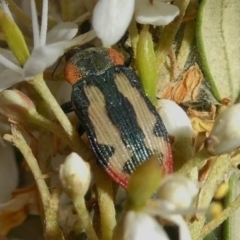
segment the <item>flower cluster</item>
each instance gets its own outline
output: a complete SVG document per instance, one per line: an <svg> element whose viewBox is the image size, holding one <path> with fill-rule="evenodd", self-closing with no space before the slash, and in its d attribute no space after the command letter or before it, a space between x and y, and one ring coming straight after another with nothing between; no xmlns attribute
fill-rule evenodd
<svg viewBox="0 0 240 240"><path fill-rule="evenodd" d="M154 1L142 0L126 0L122 1L116 0L100 0L94 9L93 16L93 27L96 32L97 36L102 40L104 46L110 46L116 43L123 36L127 29L132 19L133 15L135 19L138 23L145 24L149 24L157 26L166 25L172 21L179 14L179 10L176 6L168 4L161 0Z"/></svg>
<svg viewBox="0 0 240 240"><path fill-rule="evenodd" d="M149 161L140 166L134 173L127 189L126 209L116 227L115 228L113 238L118 240L125 239L139 240L149 238L154 239L164 239L168 240L171 239L167 234L162 225L171 225L173 224L177 226L179 230L179 235L177 234L179 239L190 240L191 238L187 225L182 215L194 214L196 212L194 208L194 202L198 193L199 189L197 185L185 177L180 175L175 174L164 177L163 179L159 178L158 168L156 168L157 162L155 158L151 158ZM146 173L152 174L151 178L147 176L143 179L142 177L143 173L148 174ZM149 195L152 195L152 200L148 199ZM156 188L155 193L150 191ZM137 183L139 189L135 189ZM144 184L144 182L148 182L148 184Z"/></svg>
<svg viewBox="0 0 240 240"><path fill-rule="evenodd" d="M68 1L0 0L0 133L0 156L0 236L7 236L11 229L24 223L29 214L39 215L43 224L45 239L78 239L87 238L91 240L105 239L124 240L162 239L167 240L174 239L167 229L178 229L177 237L181 240L192 240L191 232L199 239L206 235L240 205L239 197L230 203L229 210L224 213L219 212L211 216L222 214L220 218L214 218L206 225L205 211L212 211L209 207L214 200L224 197L229 188L228 177L236 170L240 163L239 153L240 141L238 126L240 119L240 103L230 105L231 100L222 95L222 106L214 100L202 84L203 74L189 53L193 45L195 23L198 1L142 0L74 0ZM70 78L74 77L78 83L83 83L88 102L80 101L79 106L83 105L90 120L85 120L75 114L65 114L62 108L67 107L67 111L77 110L73 100L60 108L60 103L70 100L69 92L62 80L63 76L62 62ZM113 84L106 90L104 84L90 90L97 76L89 76L93 68L99 69L105 63L100 56L99 61L95 61L88 49L89 45L105 51L107 60L114 63L100 74L106 78L113 68L115 76L111 78ZM119 110L119 119L113 119L108 108L117 106L114 94L110 91L112 86L127 103L130 122L124 130L120 129L125 116ZM95 134L78 134L75 128L80 119ZM87 56L78 57L78 64L68 58L68 54L86 49ZM100 159L96 144L106 151L106 159ZM88 65L81 68L87 71L85 75L79 66L84 59ZM166 166L175 172L168 175L163 170ZM124 67L122 56L131 55ZM143 96L140 85L135 85L139 78L146 96ZM117 68L129 71L131 75L117 72ZM137 132L136 141L141 141L140 145L131 142ZM113 184L113 179L125 189ZM136 123L131 133L133 118ZM115 153L117 157L115 162L111 158ZM143 155L141 151L147 152L148 159ZM127 129L131 134L123 137ZM102 127L107 133L98 130ZM92 68L87 69L90 61ZM84 74L85 80L79 81ZM94 99L98 104L91 104ZM160 145L166 144L165 150ZM122 202L118 202L120 194Z"/></svg>
<svg viewBox="0 0 240 240"><path fill-rule="evenodd" d="M11 38L18 38L13 42L8 42L9 46L14 52L5 49L1 49L0 62L0 68L1 70L0 79L5 79L0 81L0 90L5 89L23 80L30 80L39 73L41 73L56 62L58 58L64 54L65 50L75 45L83 43L95 37L94 32L89 32L87 36L79 36L85 38L82 42L80 37L73 39L73 37L77 34L78 26L75 21L69 22L61 22L55 25L49 32L47 27L48 19L48 0L43 1L41 19L41 26L39 31L37 10L36 9L35 0L30 0L31 8L33 40L33 44L31 54L29 54L29 50L24 39L24 37L16 24L11 14L5 1L2 0L2 9L0 9L1 25L3 32ZM25 57L21 59L21 55L25 55ZM83 17L80 21L84 19Z"/></svg>

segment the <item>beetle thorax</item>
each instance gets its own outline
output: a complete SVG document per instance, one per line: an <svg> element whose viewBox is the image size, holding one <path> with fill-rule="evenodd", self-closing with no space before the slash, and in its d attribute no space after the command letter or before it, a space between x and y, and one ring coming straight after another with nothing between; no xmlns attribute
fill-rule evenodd
<svg viewBox="0 0 240 240"><path fill-rule="evenodd" d="M117 65L123 65L123 60L122 56L118 52L113 49L103 48L89 48L84 50L76 52L66 63L64 71L66 80L72 84L76 83L77 81L89 76L93 76L93 75L97 76L102 74L108 70L110 68Z"/></svg>

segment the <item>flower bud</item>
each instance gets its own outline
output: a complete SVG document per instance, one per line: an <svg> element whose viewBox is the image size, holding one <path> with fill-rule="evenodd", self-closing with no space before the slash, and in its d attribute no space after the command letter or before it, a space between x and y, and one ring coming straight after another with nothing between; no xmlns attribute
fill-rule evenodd
<svg viewBox="0 0 240 240"><path fill-rule="evenodd" d="M210 206L210 213L213 218L217 218L220 217L221 214L223 210L223 206L221 202L212 202Z"/></svg>
<svg viewBox="0 0 240 240"><path fill-rule="evenodd" d="M31 100L23 93L15 89L16 90L5 90L1 92L0 93L0 113L9 118L20 120L22 119L23 121L24 117L26 117L31 114L36 113L36 109L35 106Z"/></svg>
<svg viewBox="0 0 240 240"><path fill-rule="evenodd" d="M224 182L220 184L217 189L214 195L214 199L220 200L224 198L227 194L229 191L229 184L226 182Z"/></svg>
<svg viewBox="0 0 240 240"><path fill-rule="evenodd" d="M82 158L77 154L73 152L74 153L72 153L66 157L65 161L60 167L60 171L59 173L61 182L64 189L67 194L72 198L78 195L79 196L80 195L84 196L86 193L89 187L91 179L90 167L88 163L82 160Z"/></svg>
<svg viewBox="0 0 240 240"><path fill-rule="evenodd" d="M240 133L239 129L240 117L240 104L235 104L219 114L215 120L213 128L210 133L208 138L206 138L205 143L205 147L208 152L213 155L217 155L229 152L239 147L240 147Z"/></svg>
<svg viewBox="0 0 240 240"><path fill-rule="evenodd" d="M165 178L159 189L157 193L157 197L162 200L165 200L171 203L177 208L185 209L191 206L198 192L198 188L196 184L185 177L180 175L170 175L166 177Z"/></svg>

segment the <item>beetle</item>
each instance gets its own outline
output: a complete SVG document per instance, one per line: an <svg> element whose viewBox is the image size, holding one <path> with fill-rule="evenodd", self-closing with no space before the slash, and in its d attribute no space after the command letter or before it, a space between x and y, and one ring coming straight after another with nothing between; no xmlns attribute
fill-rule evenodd
<svg viewBox="0 0 240 240"><path fill-rule="evenodd" d="M95 47L86 48L84 47L77 47L66 52L66 62L64 70L64 74L66 79L72 86L71 102L67 103L68 107L68 112L74 110L88 137L89 141L99 163L116 182L126 189L131 173L152 155L157 154L160 164L160 168L164 173L168 173L172 172L172 156L170 144L167 131L156 109L147 97L144 92L138 77L131 68L124 65L124 58L119 52L111 48Z"/></svg>

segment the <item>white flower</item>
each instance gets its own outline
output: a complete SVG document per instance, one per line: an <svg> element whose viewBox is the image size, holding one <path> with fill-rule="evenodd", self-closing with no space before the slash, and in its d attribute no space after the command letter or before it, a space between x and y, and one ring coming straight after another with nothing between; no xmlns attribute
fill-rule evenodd
<svg viewBox="0 0 240 240"><path fill-rule="evenodd" d="M161 200L157 200L154 208L150 208L146 209L146 212L153 217L154 217L158 216L175 224L179 227L179 239L182 240L190 240L192 239L186 223L184 219L181 215L184 211L180 211L184 209L177 209L176 206L167 201ZM186 212L184 213L187 214L190 212L189 209L185 209Z"/></svg>
<svg viewBox="0 0 240 240"><path fill-rule="evenodd" d="M197 184L191 181L187 178L183 176L174 174L175 175L170 175L165 178L162 182L157 194L157 199L153 201L152 205L146 207L145 211L153 216L158 216L164 219L174 223L179 227L179 234L180 240L190 240L191 238L188 228L185 221L181 215L192 214L194 210L192 206L195 199L199 191Z"/></svg>
<svg viewBox="0 0 240 240"><path fill-rule="evenodd" d="M174 161L174 169L177 170L187 161L194 155L193 140L194 134L192 126L189 118L182 108L172 101L170 100L162 99L158 101L158 111L161 117L170 137L172 144L172 150Z"/></svg>
<svg viewBox="0 0 240 240"><path fill-rule="evenodd" d="M179 14L179 9L175 6L170 4L166 4L164 0L153 0L151 5L150 1L142 0L136 0L136 4L135 11L134 15L137 22L143 24L150 24L159 26L160 25L166 25L173 21L175 17Z"/></svg>
<svg viewBox="0 0 240 240"><path fill-rule="evenodd" d="M116 227L114 231L113 239L117 240L121 239L128 240L143 240L147 239L156 240L160 239L169 240L167 235L161 224L157 221L155 217L159 217L172 223L173 223L179 227L179 240L192 240L186 223L182 215L193 214L195 211L192 206L199 190L198 186L193 182L183 176L177 175L171 175L164 178L158 191L155 199L149 201L147 205L142 209L135 211L131 209L125 212Z"/></svg>
<svg viewBox="0 0 240 240"><path fill-rule="evenodd" d="M23 79L22 75L23 73L23 69L19 66L18 62L12 52L8 50L2 49L0 49L0 91L1 91L17 83Z"/></svg>
<svg viewBox="0 0 240 240"><path fill-rule="evenodd" d="M143 212L128 211L126 214L124 222L124 230L125 228L124 235L124 240L147 240L145 239L157 240L161 239L162 240L168 240L168 237L163 228L154 218Z"/></svg>
<svg viewBox="0 0 240 240"><path fill-rule="evenodd" d="M72 46L77 44L78 41L80 45L84 43L95 37L95 32L94 34L92 30L88 33L72 39L76 34L78 30L78 25L73 22L62 22L53 27L47 34L48 7L48 0L43 0L42 15L41 30L39 31L35 1L31 0L31 8L32 18L33 34L34 46L31 55L23 67L20 67L19 64L12 53L10 51L2 49L0 51L0 69L2 70L0 74L0 79L4 79L0 83L0 90L5 89L23 80L30 80L34 76L44 71L48 67L52 65L58 58L64 54L64 50ZM6 3L2 0L2 5L6 7ZM70 41L68 40L73 39Z"/></svg>
<svg viewBox="0 0 240 240"><path fill-rule="evenodd" d="M97 35L102 41L104 46L110 46L114 44L122 37L126 30L132 18L134 9L134 0L99 0L94 9L92 22L94 30L95 30Z"/></svg>
<svg viewBox="0 0 240 240"><path fill-rule="evenodd" d="M174 102L170 100L165 99L162 99L158 100L158 111L167 129L169 135L174 136L174 141L178 141L184 138L192 139L193 137L193 130L190 119L180 106L179 106Z"/></svg>
<svg viewBox="0 0 240 240"><path fill-rule="evenodd" d="M240 117L240 105L239 103L232 106L231 106L221 113L219 114L215 120L214 125L210 133L208 138L206 138L205 143L205 147L210 154L215 155L226 153L234 150L239 147L240 147L240 133L239 129Z"/></svg>
<svg viewBox="0 0 240 240"><path fill-rule="evenodd" d="M187 178L181 175L173 174L175 175L169 175L164 178L159 189L158 188L157 196L160 200L161 199L165 200L173 204L176 208L180 209L184 209L190 208L199 190L198 186Z"/></svg>
<svg viewBox="0 0 240 240"><path fill-rule="evenodd" d="M179 13L179 9L175 6L168 4L163 0L154 0L152 5L149 0L99 0L95 7L93 14L93 19L92 21L94 30L95 30L97 35L102 41L104 46L110 46L116 43L123 36L127 29L134 13L136 21L143 24L165 25L171 22Z"/></svg>

